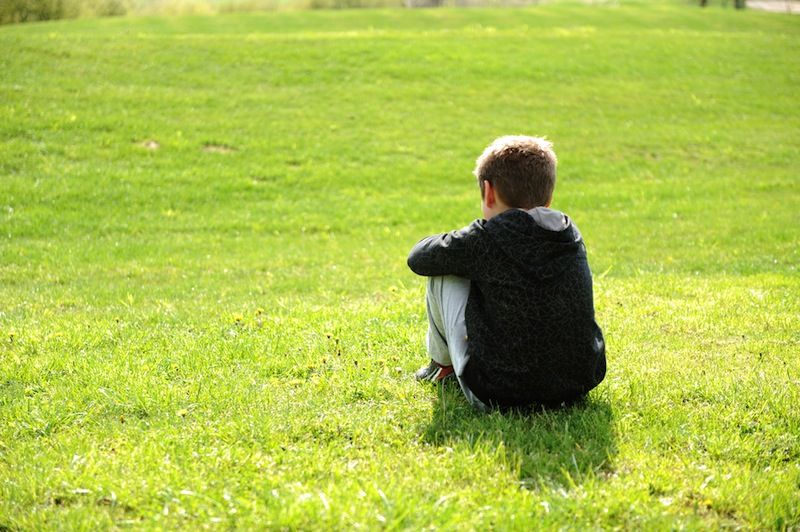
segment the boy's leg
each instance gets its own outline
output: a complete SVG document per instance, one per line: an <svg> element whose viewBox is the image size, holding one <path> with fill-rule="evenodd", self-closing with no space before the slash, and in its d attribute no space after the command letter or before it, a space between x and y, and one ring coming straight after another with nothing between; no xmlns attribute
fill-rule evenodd
<svg viewBox="0 0 800 532"><path fill-rule="evenodd" d="M426 298L429 327L427 335L427 345L429 354L434 361L443 366L452 365L461 388L469 402L477 409L487 411L488 407L474 395L462 381L461 376L468 360L467 351L467 337L464 313L470 289L470 280L455 276L429 277Z"/></svg>
<svg viewBox="0 0 800 532"><path fill-rule="evenodd" d="M426 340L429 354L434 361L444 366L455 365L452 358L456 358L458 363L457 374L461 373L466 362L463 355L459 358L458 354L466 352L466 329L464 321L464 312L470 288L470 280L454 276L443 276L441 277L429 277L426 296L427 312L429 326ZM451 351L455 353L455 357L451 357Z"/></svg>

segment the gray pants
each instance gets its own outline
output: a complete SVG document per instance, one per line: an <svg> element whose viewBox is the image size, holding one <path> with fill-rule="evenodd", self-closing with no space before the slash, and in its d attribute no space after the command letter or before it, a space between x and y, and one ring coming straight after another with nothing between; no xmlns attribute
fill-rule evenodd
<svg viewBox="0 0 800 532"><path fill-rule="evenodd" d="M455 276L429 277L426 298L429 326L427 334L427 346L430 357L439 364L448 366L452 365L459 384L469 403L475 408L482 411L488 411L489 407L476 397L463 381L461 377L468 360L467 349L467 337L464 313L470 289L470 280Z"/></svg>

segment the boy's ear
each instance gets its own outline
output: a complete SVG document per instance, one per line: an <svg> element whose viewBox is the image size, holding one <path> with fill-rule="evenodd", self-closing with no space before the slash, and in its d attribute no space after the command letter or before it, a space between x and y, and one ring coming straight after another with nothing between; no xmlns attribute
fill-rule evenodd
<svg viewBox="0 0 800 532"><path fill-rule="evenodd" d="M493 187L490 181L486 180L484 183L484 202L487 207L491 208L496 204L495 192Z"/></svg>

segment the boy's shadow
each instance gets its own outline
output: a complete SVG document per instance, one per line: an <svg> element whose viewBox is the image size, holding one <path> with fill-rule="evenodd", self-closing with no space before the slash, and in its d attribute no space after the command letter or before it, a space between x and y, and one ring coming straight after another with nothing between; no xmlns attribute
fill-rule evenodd
<svg viewBox="0 0 800 532"><path fill-rule="evenodd" d="M493 412L489 414L477 412L464 399L456 382L452 381L436 388L438 396L430 423L423 431L423 442L437 446L499 449L503 446L507 463L514 469L518 468L520 481L525 487L563 486L570 488L582 483L586 478L607 476L613 469L613 459L617 452L612 409L607 399L600 397L590 397L572 405L556 409L531 409L524 411Z"/></svg>

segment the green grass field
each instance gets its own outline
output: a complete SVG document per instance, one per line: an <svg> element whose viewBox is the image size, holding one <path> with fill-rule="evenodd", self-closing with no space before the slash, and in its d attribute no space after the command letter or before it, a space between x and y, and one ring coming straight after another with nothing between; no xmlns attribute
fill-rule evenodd
<svg viewBox="0 0 800 532"><path fill-rule="evenodd" d="M717 528L786 529L800 527L800 252L800 107L800 18L660 3L611 7L556 5L525 9L307 12L168 18L86 20L0 27L0 451L0 530L124 528L364 529ZM582 406L526 415L473 413L454 387L418 386L409 374L425 362L424 283L405 268L406 253L421 236L465 225L480 214L472 163L488 141L507 133L544 134L554 141L561 162L554 206L570 214L584 233L595 278L596 313L608 341L609 375Z"/></svg>

